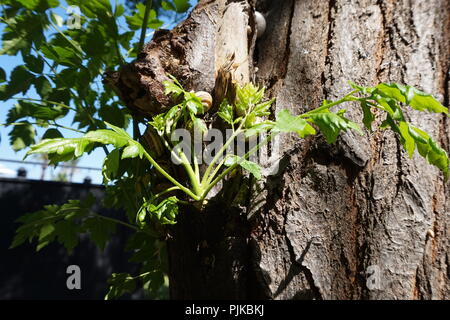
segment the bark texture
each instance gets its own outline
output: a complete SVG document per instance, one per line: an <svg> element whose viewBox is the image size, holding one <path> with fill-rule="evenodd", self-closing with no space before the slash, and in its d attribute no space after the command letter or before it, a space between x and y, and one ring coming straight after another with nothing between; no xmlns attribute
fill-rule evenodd
<svg viewBox="0 0 450 320"><path fill-rule="evenodd" d="M417 155L410 160L391 131L376 130L363 136L350 133L341 136L336 144L329 146L321 136L301 140L293 136L283 136L279 153L282 158L279 174L270 176L262 186L252 187L252 192L237 195L227 189L202 213L193 211L183 212L169 242L171 294L173 298L354 299L450 299L450 209L449 186L438 171ZM244 14L236 23L238 46L246 42L249 78L268 88L268 96L277 98L275 109L289 108L294 114L318 107L323 99L334 99L348 92L348 79L364 85L374 85L381 81L406 83L432 93L448 107L449 103L450 19L450 2L442 0L340 0L224 1L200 1L189 18L173 31L153 40L135 62L118 76L124 101L135 104L137 97L128 95L130 87L147 101L166 103L160 93L160 81L167 71L180 78L189 89L214 91L215 79L225 47L222 23L227 9ZM449 120L442 116L408 111L409 120L428 132L448 150L450 145ZM254 7L266 16L267 28L264 35L256 40L253 13ZM348 116L359 122L363 116L356 105L347 104ZM243 185L249 181L244 177L236 177L227 183ZM135 81L127 88L125 73ZM238 202L236 196L246 200Z"/></svg>

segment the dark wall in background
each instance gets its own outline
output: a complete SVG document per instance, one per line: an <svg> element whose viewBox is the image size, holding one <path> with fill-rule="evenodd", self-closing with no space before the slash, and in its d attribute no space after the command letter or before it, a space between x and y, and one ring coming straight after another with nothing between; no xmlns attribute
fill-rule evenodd
<svg viewBox="0 0 450 320"><path fill-rule="evenodd" d="M107 279L112 272L126 272L135 273L136 266L128 263L129 254L123 250L129 231L119 226L117 233L103 251L101 251L84 235L70 257L63 246L57 243L53 243L39 252L35 252L35 244L25 244L14 249L8 249L11 243L18 225L14 221L23 214L40 210L46 204L62 204L71 199L83 199L90 191L98 200L103 198L103 187L95 185L1 178L0 183L0 213L1 217L0 232L0 299L102 299L107 291ZM66 286L67 276L66 267L73 264L78 265L81 269L81 290L68 290ZM123 217L123 214L97 206L96 212L107 215ZM136 298L141 296L137 293Z"/></svg>

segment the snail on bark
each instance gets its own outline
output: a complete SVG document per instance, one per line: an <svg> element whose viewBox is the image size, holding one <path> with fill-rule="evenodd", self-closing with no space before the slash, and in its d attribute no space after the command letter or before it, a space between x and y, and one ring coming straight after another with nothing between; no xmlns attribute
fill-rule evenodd
<svg viewBox="0 0 450 320"><path fill-rule="evenodd" d="M196 94L195 95L201 99L203 107L204 107L204 112L207 112L212 106L213 100L212 95L205 91L198 91L194 93Z"/></svg>

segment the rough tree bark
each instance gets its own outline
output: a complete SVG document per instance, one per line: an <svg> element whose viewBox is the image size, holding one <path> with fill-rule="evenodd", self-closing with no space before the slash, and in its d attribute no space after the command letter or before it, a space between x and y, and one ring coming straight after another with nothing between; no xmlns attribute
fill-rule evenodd
<svg viewBox="0 0 450 320"><path fill-rule="evenodd" d="M246 193L244 202L236 202L231 191L213 199L205 212L183 212L169 242L171 298L354 299L450 299L450 217L449 186L438 171L416 155L410 160L402 149L396 136L388 131L377 130L364 136L344 134L335 145L329 146L320 136L301 140L293 136L284 136L281 141L281 169L277 175L270 176L260 190ZM121 70L116 80L124 101L134 110L168 104L160 86L166 72L176 75L189 89L214 91L216 73L228 51L239 51L238 56L249 55L240 72L268 89L268 96L277 98L275 110L286 108L298 113L317 107L323 99L333 99L348 92L348 79L369 86L382 81L406 83L432 93L447 106L449 105L450 7L448 0L285 0L281 1L225 0L212 1L202 0L188 18L171 32L158 32L134 63ZM449 121L443 116L408 112L409 120L429 132L448 150L450 142ZM263 37L256 39L253 12L255 8L266 16L267 28ZM348 115L359 122L363 116L356 105L348 104ZM248 178L233 178L230 183L246 184ZM231 29L226 10L235 16ZM227 37L225 29L235 30L235 37Z"/></svg>

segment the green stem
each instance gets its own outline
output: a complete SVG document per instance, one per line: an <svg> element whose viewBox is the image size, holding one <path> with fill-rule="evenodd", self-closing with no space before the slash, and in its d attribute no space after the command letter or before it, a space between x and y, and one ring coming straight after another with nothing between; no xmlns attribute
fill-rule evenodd
<svg viewBox="0 0 450 320"><path fill-rule="evenodd" d="M0 124L0 126L4 126L5 127L11 125L15 126L24 125L36 125L40 126L43 124L39 123L21 122L15 122L11 123L6 123ZM50 125L64 129L69 130L80 133L85 134L86 132L69 127L64 126L56 123L50 123Z"/></svg>
<svg viewBox="0 0 450 320"><path fill-rule="evenodd" d="M10 99L12 99L20 101L22 100L25 101L32 101L41 102L47 104L52 104L63 107L63 108L71 110L75 112L77 111L76 109L59 102L51 101L42 99L24 98L14 98L14 97Z"/></svg>
<svg viewBox="0 0 450 320"><path fill-rule="evenodd" d="M144 151L144 155L147 159L154 167L157 171L159 171L162 175L176 186L180 188L183 192L190 196L193 199L197 201L201 198L192 192L192 191L185 187L175 179L169 174L161 167L159 165L148 153L147 151Z"/></svg>
<svg viewBox="0 0 450 320"><path fill-rule="evenodd" d="M236 163L232 165L228 168L225 170L206 187L204 192L200 200L201 201L203 201L206 197L211 189L219 182L228 174L234 170L234 169L241 163L237 162ZM276 134L271 132L266 138L257 145L254 147L243 156L242 159L246 159L251 155L257 151L264 145L268 143L273 137Z"/></svg>
<svg viewBox="0 0 450 320"><path fill-rule="evenodd" d="M142 25L141 30L140 38L138 48L138 53L142 50L145 40L145 38L148 22L150 12L152 5L152 0L147 0L146 2L146 6L144 16Z"/></svg>
<svg viewBox="0 0 450 320"><path fill-rule="evenodd" d="M206 184L208 184L212 181L219 171L221 167L222 167L226 160L226 156L225 155L221 162L217 165L215 169L212 173L208 178L206 182Z"/></svg>
<svg viewBox="0 0 450 320"><path fill-rule="evenodd" d="M120 224L127 227L132 229L136 231L142 231L138 227L127 223L117 219L108 217L92 212L92 215L99 218L112 222L117 223L115 224Z"/></svg>
<svg viewBox="0 0 450 320"><path fill-rule="evenodd" d="M147 0L146 5L143 21L141 28L141 33L139 42L138 46L138 50L137 55L142 49L144 44L147 27L148 23L149 15L152 5L152 0ZM139 122L134 116L133 118L133 139L137 140L138 139L140 135L139 128ZM117 50L120 55L120 52L117 47ZM117 42L116 45L117 46Z"/></svg>
<svg viewBox="0 0 450 320"><path fill-rule="evenodd" d="M154 196L155 199L163 195L176 190L180 190L180 188L176 186L172 187L171 187L159 193Z"/></svg>
<svg viewBox="0 0 450 320"><path fill-rule="evenodd" d="M207 168L203 176L201 183L203 188L208 184L207 182L209 179L209 175L215 164L222 155L223 157L223 153L234 140L242 131L241 129L244 122L243 120L238 128L227 141L217 153Z"/></svg>
<svg viewBox="0 0 450 320"><path fill-rule="evenodd" d="M350 101L354 101L358 99L358 98L352 95L360 91L358 90L354 90L345 96L341 99L331 103L324 105L320 107L307 112L299 116L306 119L310 114L315 113L317 113L321 111L326 110L332 107L340 104L344 102Z"/></svg>
<svg viewBox="0 0 450 320"><path fill-rule="evenodd" d="M52 125L53 125L60 128L73 131L76 132L86 134L86 132L79 130L73 128L58 124L57 123L53 121Z"/></svg>
<svg viewBox="0 0 450 320"><path fill-rule="evenodd" d="M184 153L185 152L180 152L179 156L181 157L182 163L185 168L186 172L188 175L192 185L194 191L197 195L201 196L202 192L202 188L201 187L198 178L197 180L197 176L189 162L189 161Z"/></svg>
<svg viewBox="0 0 450 320"><path fill-rule="evenodd" d="M61 36L70 43L71 46L79 53L79 57L82 59L84 55L84 53L81 48L77 46L75 42L66 36L50 19L49 21L50 23Z"/></svg>
<svg viewBox="0 0 450 320"><path fill-rule="evenodd" d="M193 149L193 156L194 170L197 181L200 181L200 173L198 161L197 156L195 153L195 143Z"/></svg>

